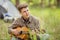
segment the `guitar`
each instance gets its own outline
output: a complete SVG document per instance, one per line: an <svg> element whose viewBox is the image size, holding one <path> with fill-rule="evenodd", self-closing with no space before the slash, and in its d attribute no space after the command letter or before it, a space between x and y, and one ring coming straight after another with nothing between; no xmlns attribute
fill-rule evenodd
<svg viewBox="0 0 60 40"><path fill-rule="evenodd" d="M20 35L16 35L12 33L11 32L11 36L15 36L15 37L23 39L27 39L29 35L28 36L29 32L29 29L28 28L24 26L25 27L18 27L12 30L16 30L19 34Z"/></svg>

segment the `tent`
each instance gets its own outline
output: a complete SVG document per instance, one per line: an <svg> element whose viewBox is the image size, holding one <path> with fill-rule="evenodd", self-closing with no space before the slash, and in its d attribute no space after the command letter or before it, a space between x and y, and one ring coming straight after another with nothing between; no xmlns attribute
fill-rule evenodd
<svg viewBox="0 0 60 40"><path fill-rule="evenodd" d="M3 13L7 13L7 11L4 7L0 5L0 18L3 19L4 18Z"/></svg>
<svg viewBox="0 0 60 40"><path fill-rule="evenodd" d="M14 4L9 1L5 1L2 5L7 11L7 12L11 17L16 18L20 17L21 16L19 12L15 6L13 5ZM7 13L2 14L5 15Z"/></svg>

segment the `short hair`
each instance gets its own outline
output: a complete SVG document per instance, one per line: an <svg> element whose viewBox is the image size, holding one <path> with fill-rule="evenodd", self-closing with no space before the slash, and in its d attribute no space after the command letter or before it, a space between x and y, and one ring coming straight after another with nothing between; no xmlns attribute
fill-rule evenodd
<svg viewBox="0 0 60 40"><path fill-rule="evenodd" d="M18 9L21 13L21 9L29 7L28 6L28 4L26 3L22 4L19 4L17 8L18 8Z"/></svg>

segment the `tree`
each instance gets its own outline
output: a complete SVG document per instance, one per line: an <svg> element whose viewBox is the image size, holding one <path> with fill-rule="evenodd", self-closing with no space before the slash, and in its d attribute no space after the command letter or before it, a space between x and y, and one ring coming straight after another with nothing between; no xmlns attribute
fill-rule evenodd
<svg viewBox="0 0 60 40"><path fill-rule="evenodd" d="M16 0L16 6L15 4L16 8L19 4L19 0Z"/></svg>
<svg viewBox="0 0 60 40"><path fill-rule="evenodd" d="M28 0L28 4L29 4L34 1L32 0Z"/></svg>
<svg viewBox="0 0 60 40"><path fill-rule="evenodd" d="M47 0L41 0L41 7L44 8L45 6L45 1Z"/></svg>
<svg viewBox="0 0 60 40"><path fill-rule="evenodd" d="M53 0L49 0L49 8L51 5L51 1Z"/></svg>
<svg viewBox="0 0 60 40"><path fill-rule="evenodd" d="M60 4L60 0L57 0L57 5L59 8Z"/></svg>

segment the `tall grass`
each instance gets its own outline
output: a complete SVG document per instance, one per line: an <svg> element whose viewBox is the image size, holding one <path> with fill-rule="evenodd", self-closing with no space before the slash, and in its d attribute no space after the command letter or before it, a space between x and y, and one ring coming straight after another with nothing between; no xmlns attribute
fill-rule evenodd
<svg viewBox="0 0 60 40"><path fill-rule="evenodd" d="M40 20L40 29L43 28L45 28L47 32L47 34L48 32L50 36L50 40L60 40L60 9L56 8L56 9L49 8L41 9L38 7L34 8L36 7L31 7L30 10L32 15L33 15L39 18ZM2 20L0 20L0 40L10 40L10 38L8 32L8 26L12 23L6 23Z"/></svg>

